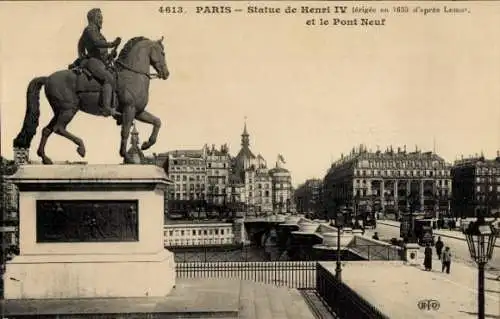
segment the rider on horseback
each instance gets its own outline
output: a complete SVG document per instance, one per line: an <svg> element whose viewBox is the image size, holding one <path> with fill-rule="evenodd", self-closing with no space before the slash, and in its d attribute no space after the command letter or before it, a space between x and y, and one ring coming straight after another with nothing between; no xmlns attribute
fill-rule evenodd
<svg viewBox="0 0 500 319"><path fill-rule="evenodd" d="M78 53L80 62L85 59L84 67L102 84L102 101L103 115L117 117L120 113L117 112L113 106L112 100L115 80L113 75L108 69L114 57L108 53L108 48L115 48L120 44L121 40L118 36L113 42L107 42L101 31L103 20L102 11L98 8L94 8L87 13L88 25L84 30L78 42Z"/></svg>

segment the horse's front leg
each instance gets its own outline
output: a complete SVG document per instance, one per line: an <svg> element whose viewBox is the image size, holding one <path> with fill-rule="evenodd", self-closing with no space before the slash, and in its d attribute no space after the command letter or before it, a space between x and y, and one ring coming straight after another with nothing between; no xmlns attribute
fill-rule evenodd
<svg viewBox="0 0 500 319"><path fill-rule="evenodd" d="M123 109L122 118L121 135L120 152L120 156L125 159L127 154L126 153L127 144L129 137L131 127L133 123L133 120L135 116L135 111L133 107L126 107Z"/></svg>
<svg viewBox="0 0 500 319"><path fill-rule="evenodd" d="M142 150L146 150L148 149L155 144L159 133L160 128L162 124L160 119L157 117L146 111L144 111L135 116L138 121L139 121L153 125L153 129L151 134L148 140L143 143L141 147Z"/></svg>

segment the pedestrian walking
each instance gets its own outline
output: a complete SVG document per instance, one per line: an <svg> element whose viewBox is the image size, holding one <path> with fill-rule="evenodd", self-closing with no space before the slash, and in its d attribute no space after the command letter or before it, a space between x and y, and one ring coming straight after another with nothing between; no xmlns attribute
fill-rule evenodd
<svg viewBox="0 0 500 319"><path fill-rule="evenodd" d="M440 258L441 260L442 250L444 246L443 240L442 242L440 235L438 238L438 239L435 244L436 252L439 260Z"/></svg>
<svg viewBox="0 0 500 319"><path fill-rule="evenodd" d="M450 272L451 259L451 255L450 248L447 246L446 245L444 252L443 250L441 261L442 259L442 271L443 273L446 269L446 273L449 274Z"/></svg>
<svg viewBox="0 0 500 319"><path fill-rule="evenodd" d="M426 271L431 271L432 269L432 249L430 246L430 244L427 244L424 251L424 267Z"/></svg>

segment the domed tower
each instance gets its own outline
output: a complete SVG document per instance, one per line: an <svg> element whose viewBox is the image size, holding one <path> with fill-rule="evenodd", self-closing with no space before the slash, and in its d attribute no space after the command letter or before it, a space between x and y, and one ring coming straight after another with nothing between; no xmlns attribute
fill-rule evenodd
<svg viewBox="0 0 500 319"><path fill-rule="evenodd" d="M131 135L131 139L130 143L131 145L127 153L126 159L124 160L124 164L143 164L145 161L145 157L142 151L139 146L139 134L136 128L135 124L134 123L132 128Z"/></svg>
<svg viewBox="0 0 500 319"><path fill-rule="evenodd" d="M244 171L256 164L257 158L250 149L250 140L249 135L247 129L246 121L245 120L243 132L241 136L241 145L242 147L239 152L234 159L235 169L240 178L244 181Z"/></svg>
<svg viewBox="0 0 500 319"><path fill-rule="evenodd" d="M292 203L292 190L291 175L289 171L282 166L285 162L283 156L280 154L276 163L275 167L269 171L271 177L272 183L272 192L273 196L272 200L273 204L273 211L282 214L290 212Z"/></svg>

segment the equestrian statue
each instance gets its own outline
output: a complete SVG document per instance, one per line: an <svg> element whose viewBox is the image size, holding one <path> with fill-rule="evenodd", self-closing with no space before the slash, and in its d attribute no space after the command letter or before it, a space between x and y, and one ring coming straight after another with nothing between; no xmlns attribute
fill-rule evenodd
<svg viewBox="0 0 500 319"><path fill-rule="evenodd" d="M85 146L82 139L69 132L66 128L79 110L94 115L107 117L112 116L121 127L120 155L125 161L127 156L126 146L134 119L152 125L153 129L148 140L142 144L141 149L146 150L156 143L161 123L160 119L145 110L148 102L150 80L156 77L165 80L170 76L166 63L162 36L161 40L153 40L143 37L135 37L127 41L117 58L117 49L121 42L120 37L109 43L101 32L103 17L100 9L94 8L87 13L88 25L84 30L78 42L78 58L65 70L59 70L48 76L37 77L31 80L27 89L27 108L21 131L14 140L14 147L28 149L39 125L40 107L40 92L43 85L46 97L55 115L43 129L37 153L45 164L52 164L52 160L45 154L45 146L52 132L67 138L77 145L77 152L81 157L85 156ZM156 70L157 74L150 74L150 65Z"/></svg>

